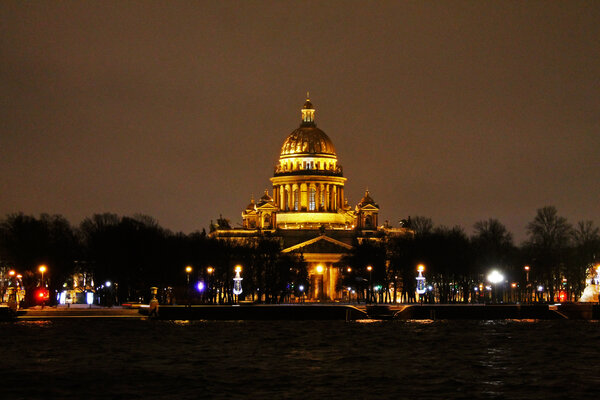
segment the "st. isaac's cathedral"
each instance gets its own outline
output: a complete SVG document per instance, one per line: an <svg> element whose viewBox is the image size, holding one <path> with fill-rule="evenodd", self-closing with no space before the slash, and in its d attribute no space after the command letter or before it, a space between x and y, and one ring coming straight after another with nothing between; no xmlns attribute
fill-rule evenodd
<svg viewBox="0 0 600 400"><path fill-rule="evenodd" d="M407 234L408 230L404 228L390 228L387 223L382 226L378 226L379 207L367 190L360 202L352 209L344 195L345 178L332 141L325 132L318 128L315 121L315 110L308 97L301 110L301 125L289 134L283 143L280 155L271 180L273 187L271 196L267 190L256 203L253 198L242 213L243 222L240 228L215 225L211 226L211 236L225 239L242 240L266 234L282 241L284 253L302 254L307 266L312 288L308 298L323 298L332 300L342 297L336 288L339 264L343 256L351 251L354 244L366 240L379 240L388 235ZM322 279L321 285L315 283ZM320 286L323 292L319 294Z"/></svg>

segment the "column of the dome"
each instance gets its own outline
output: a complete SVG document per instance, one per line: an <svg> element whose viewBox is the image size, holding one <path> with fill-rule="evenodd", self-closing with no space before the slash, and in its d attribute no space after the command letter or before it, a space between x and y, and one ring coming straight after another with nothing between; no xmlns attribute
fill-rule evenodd
<svg viewBox="0 0 600 400"><path fill-rule="evenodd" d="M320 183L316 183L315 186L315 210L317 211L321 211L320 201L321 185Z"/></svg>
<svg viewBox="0 0 600 400"><path fill-rule="evenodd" d="M339 208L342 209L344 206L344 188L342 185L340 188L339 204Z"/></svg>
<svg viewBox="0 0 600 400"><path fill-rule="evenodd" d="M308 197L307 184L303 182L300 186L300 201L299 210L303 210L303 211L308 209Z"/></svg>
<svg viewBox="0 0 600 400"><path fill-rule="evenodd" d="M331 211L336 211L335 198L335 196L336 186L332 184L331 186L330 195L331 196L330 203L330 207Z"/></svg>
<svg viewBox="0 0 600 400"><path fill-rule="evenodd" d="M330 211L335 211L335 194L336 186L332 184L331 186L330 184Z"/></svg>
<svg viewBox="0 0 600 400"><path fill-rule="evenodd" d="M300 207L300 189L298 185L293 183L292 188L292 201L291 208L295 211L299 211Z"/></svg>
<svg viewBox="0 0 600 400"><path fill-rule="evenodd" d="M329 201L330 207L330 211L335 211L335 185L331 184L329 193L330 197Z"/></svg>
<svg viewBox="0 0 600 400"><path fill-rule="evenodd" d="M285 210L288 211L290 210L290 186L291 185L287 184L285 186Z"/></svg>
<svg viewBox="0 0 600 400"><path fill-rule="evenodd" d="M321 204L321 197L323 194L323 184L321 183L317 183L317 210L319 211L323 211L323 207Z"/></svg>
<svg viewBox="0 0 600 400"><path fill-rule="evenodd" d="M333 197L334 210L332 211L337 211L338 209L338 186L336 185L334 185L334 189L333 193L334 199Z"/></svg>

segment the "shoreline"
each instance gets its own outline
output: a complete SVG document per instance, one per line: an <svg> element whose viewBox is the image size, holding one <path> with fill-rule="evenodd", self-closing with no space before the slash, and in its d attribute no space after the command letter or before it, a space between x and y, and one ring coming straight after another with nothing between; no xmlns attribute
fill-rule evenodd
<svg viewBox="0 0 600 400"><path fill-rule="evenodd" d="M44 320L93 318L108 319L147 319L172 320L343 320L347 321L370 320L531 320L600 320L600 303L532 304L430 304L384 305L320 304L316 304L202 305L160 305L157 316L149 317L149 308L146 304L139 308L109 307L56 307L34 308L18 310L16 314L6 307L0 307L0 321Z"/></svg>

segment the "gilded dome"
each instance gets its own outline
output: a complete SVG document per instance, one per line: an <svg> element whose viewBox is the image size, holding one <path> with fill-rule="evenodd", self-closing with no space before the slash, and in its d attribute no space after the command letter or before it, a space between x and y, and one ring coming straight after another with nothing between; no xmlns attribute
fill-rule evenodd
<svg viewBox="0 0 600 400"><path fill-rule="evenodd" d="M331 140L323 131L316 127L314 119L315 110L307 94L307 98L301 110L302 120L300 127L292 132L285 140L281 150L281 157L300 155L302 156L311 155L327 155L336 156L335 149Z"/></svg>
<svg viewBox="0 0 600 400"><path fill-rule="evenodd" d="M281 156L300 155L318 155L323 154L336 156L336 154L334 146L330 138L320 129L313 125L314 126L301 126L290 134L285 140L281 149Z"/></svg>

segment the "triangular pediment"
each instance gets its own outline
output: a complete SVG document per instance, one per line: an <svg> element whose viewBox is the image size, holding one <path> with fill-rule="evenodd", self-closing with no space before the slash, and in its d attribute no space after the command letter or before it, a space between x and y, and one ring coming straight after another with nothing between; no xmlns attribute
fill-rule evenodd
<svg viewBox="0 0 600 400"><path fill-rule="evenodd" d="M363 211L378 211L379 209L379 208L373 205L369 204L366 205L361 207L360 210Z"/></svg>
<svg viewBox="0 0 600 400"><path fill-rule="evenodd" d="M273 204L270 203L266 203L257 207L257 210L264 211L274 211L278 209L278 207Z"/></svg>
<svg viewBox="0 0 600 400"><path fill-rule="evenodd" d="M290 247L283 250L284 253L291 252L316 253L346 253L353 248L352 246L324 235L322 235Z"/></svg>

